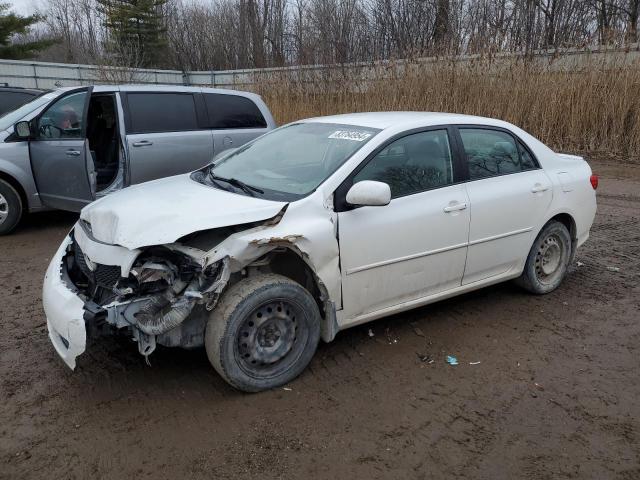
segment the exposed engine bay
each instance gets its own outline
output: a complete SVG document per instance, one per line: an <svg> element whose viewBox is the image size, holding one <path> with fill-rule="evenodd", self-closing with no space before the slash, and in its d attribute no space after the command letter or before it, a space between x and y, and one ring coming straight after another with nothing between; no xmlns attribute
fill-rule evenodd
<svg viewBox="0 0 640 480"><path fill-rule="evenodd" d="M63 267L70 283L85 302L85 319L92 334L97 334L108 325L119 329L127 327L138 342L140 354L148 355L153 352L157 343L167 346L178 346L189 348L202 346L206 319L206 310L214 308L219 295L229 280L230 273L227 258L204 268L191 257L163 246L149 248L138 257L126 277L121 276L121 267L94 263L84 253L75 238L64 259ZM189 322L185 322L190 315Z"/></svg>

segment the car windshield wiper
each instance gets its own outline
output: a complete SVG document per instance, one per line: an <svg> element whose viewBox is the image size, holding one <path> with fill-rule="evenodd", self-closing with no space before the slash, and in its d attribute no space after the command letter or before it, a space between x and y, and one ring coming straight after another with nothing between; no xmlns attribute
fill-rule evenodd
<svg viewBox="0 0 640 480"><path fill-rule="evenodd" d="M228 190L224 188L223 188L219 182L219 180L226 180L221 177L219 177L216 175L211 172L213 171L209 171L209 175L211 182L219 188L223 190Z"/></svg>
<svg viewBox="0 0 640 480"><path fill-rule="evenodd" d="M237 179L233 178L227 178L218 176L210 169L209 176L212 181L223 181L243 190L246 193L254 197L256 193L264 194L263 190L259 188L245 183Z"/></svg>

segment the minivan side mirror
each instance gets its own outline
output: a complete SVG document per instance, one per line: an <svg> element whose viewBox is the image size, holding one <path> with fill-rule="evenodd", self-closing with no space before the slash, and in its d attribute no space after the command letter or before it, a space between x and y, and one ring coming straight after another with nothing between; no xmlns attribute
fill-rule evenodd
<svg viewBox="0 0 640 480"><path fill-rule="evenodd" d="M14 132L17 138L24 140L31 138L31 129L29 121L18 121L14 126Z"/></svg>
<svg viewBox="0 0 640 480"><path fill-rule="evenodd" d="M383 182L367 180L363 180L354 184L348 191L346 197L347 203L354 206L380 206L389 205L391 198L391 191L389 185Z"/></svg>

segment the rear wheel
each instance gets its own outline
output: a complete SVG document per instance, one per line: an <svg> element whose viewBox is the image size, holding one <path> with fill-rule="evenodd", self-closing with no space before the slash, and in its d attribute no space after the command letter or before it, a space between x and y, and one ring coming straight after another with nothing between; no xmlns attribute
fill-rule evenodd
<svg viewBox="0 0 640 480"><path fill-rule="evenodd" d="M306 367L315 353L320 335L320 316L317 304L309 292L296 282L279 275L266 274L242 280L225 292L210 316L206 330L205 345L209 360L220 375L234 387L247 392L255 392L280 386L297 377Z"/></svg>
<svg viewBox="0 0 640 480"><path fill-rule="evenodd" d="M572 245L571 236L565 225L556 221L550 221L543 228L536 239L529 253L523 274L515 281L522 287L535 294L546 294L556 289L561 283L566 275L571 257Z"/></svg>
<svg viewBox="0 0 640 480"><path fill-rule="evenodd" d="M0 235L7 234L14 230L21 218L23 213L23 207L22 200L19 194L12 185L5 181L0 179Z"/></svg>

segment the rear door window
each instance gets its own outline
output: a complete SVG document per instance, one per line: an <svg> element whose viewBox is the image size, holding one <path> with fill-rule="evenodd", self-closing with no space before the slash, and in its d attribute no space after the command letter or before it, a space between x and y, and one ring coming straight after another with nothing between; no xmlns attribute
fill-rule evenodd
<svg viewBox="0 0 640 480"><path fill-rule="evenodd" d="M460 128L459 130L467 160L470 180L474 180L524 171L536 168L535 160L521 142L517 144L513 136L503 131L478 128Z"/></svg>
<svg viewBox="0 0 640 480"><path fill-rule="evenodd" d="M189 93L127 93L127 99L130 123L129 133L143 133L166 132L199 130L196 111L196 106L193 95Z"/></svg>
<svg viewBox="0 0 640 480"><path fill-rule="evenodd" d="M254 128L267 128L267 123L257 105L251 99L237 95L206 93L204 94L209 120L209 127L215 129Z"/></svg>

